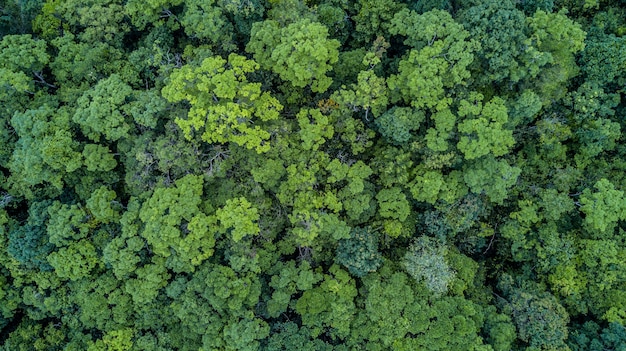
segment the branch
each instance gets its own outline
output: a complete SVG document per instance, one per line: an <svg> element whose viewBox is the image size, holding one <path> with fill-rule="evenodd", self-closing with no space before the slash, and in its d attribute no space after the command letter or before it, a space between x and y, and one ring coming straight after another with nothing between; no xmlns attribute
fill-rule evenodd
<svg viewBox="0 0 626 351"><path fill-rule="evenodd" d="M45 81L41 72L33 72L34 76L38 79L34 81L37 83L39 83L45 85L51 88L57 89L57 86L56 86Z"/></svg>

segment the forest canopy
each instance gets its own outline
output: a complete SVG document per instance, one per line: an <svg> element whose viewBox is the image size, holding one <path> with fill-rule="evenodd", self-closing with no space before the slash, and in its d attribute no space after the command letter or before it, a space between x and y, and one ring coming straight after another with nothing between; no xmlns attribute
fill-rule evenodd
<svg viewBox="0 0 626 351"><path fill-rule="evenodd" d="M0 350L128 351L379 350L583 351L626 350L626 143L621 131L626 129L626 1L620 0L50 0L4 0L0 5Z"/></svg>

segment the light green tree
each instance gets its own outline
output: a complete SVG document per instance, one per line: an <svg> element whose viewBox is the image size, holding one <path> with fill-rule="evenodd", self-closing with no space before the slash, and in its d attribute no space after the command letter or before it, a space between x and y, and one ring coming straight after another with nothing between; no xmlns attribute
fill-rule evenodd
<svg viewBox="0 0 626 351"><path fill-rule="evenodd" d="M502 99L496 97L492 99L483 106L481 102L482 96L479 94L472 97L477 100L473 101L461 100L458 113L460 117L466 117L458 126L458 131L462 133L457 146L460 151L464 153L465 158L469 160L490 154L494 156L501 156L507 154L514 143L513 134L511 130L505 129L505 125L508 121L507 110Z"/></svg>
<svg viewBox="0 0 626 351"><path fill-rule="evenodd" d="M271 133L262 128L263 122L277 119L283 106L268 93L261 91L261 83L249 83L246 75L256 71L260 65L237 54L230 54L227 60L217 56L204 59L199 66L186 65L172 73L167 84L162 91L163 96L171 102L187 101L191 106L186 119L177 118L176 122L183 131L186 138L191 139L197 132L203 141L210 143L223 143L232 142L250 149L254 149L259 153L268 151L270 146L268 142Z"/></svg>
<svg viewBox="0 0 626 351"><path fill-rule="evenodd" d="M176 181L174 187L167 188L161 187L156 189L148 200L142 204L139 216L144 225L141 235L151 247L153 253L165 259L168 267L177 272L191 272L206 259L213 255L215 242L214 236L217 230L215 217L210 217L200 211L203 181L200 176L188 175Z"/></svg>
<svg viewBox="0 0 626 351"><path fill-rule="evenodd" d="M584 190L580 197L579 203L581 211L585 214L585 224L589 226L591 230L596 230L603 232L613 229L619 220L626 220L626 199L624 196L624 191L616 189L614 185L609 180L602 178L594 184L595 192L593 192L588 188Z"/></svg>
<svg viewBox="0 0 626 351"><path fill-rule="evenodd" d="M452 99L447 90L461 84L471 76L468 67L474 59L473 53L480 48L479 44L470 38L469 32L460 24L455 22L451 15L447 11L433 10L421 15L405 9L397 13L392 21L391 34L406 36L404 43L414 48L399 62L398 74L393 75L386 81L391 92L392 102L401 100L417 108L432 108L436 110L441 110L450 105Z"/></svg>
<svg viewBox="0 0 626 351"><path fill-rule="evenodd" d="M260 63L263 68L270 69L279 75L282 79L292 83L296 87L303 87L310 86L312 91L321 93L327 90L333 81L326 74L338 60L338 49L340 45L339 41L328 38L328 29L322 24L304 18L281 28L279 22L271 20L255 23L252 28L251 38L245 50L253 54L256 61Z"/></svg>
<svg viewBox="0 0 626 351"><path fill-rule="evenodd" d="M122 138L128 137L132 129L131 120L128 115L128 107L127 100L133 95L133 91L131 87L123 81L119 75L114 74L109 77L98 82L94 87L83 94L77 101L78 107L72 119L74 122L81 126L82 131L91 139L98 142L102 136L109 141L116 141Z"/></svg>

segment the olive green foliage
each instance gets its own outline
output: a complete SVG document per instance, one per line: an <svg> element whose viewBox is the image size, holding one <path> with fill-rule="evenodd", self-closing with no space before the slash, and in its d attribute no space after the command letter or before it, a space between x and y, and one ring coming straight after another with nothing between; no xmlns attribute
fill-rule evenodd
<svg viewBox="0 0 626 351"><path fill-rule="evenodd" d="M11 0L0 3L0 350L179 351L333 350L574 351L626 350L626 150L623 133L626 128L626 10L624 0Z"/></svg>

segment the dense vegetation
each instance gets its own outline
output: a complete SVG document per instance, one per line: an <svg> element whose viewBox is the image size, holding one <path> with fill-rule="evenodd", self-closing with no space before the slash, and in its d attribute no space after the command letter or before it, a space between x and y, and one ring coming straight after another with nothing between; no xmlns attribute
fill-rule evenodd
<svg viewBox="0 0 626 351"><path fill-rule="evenodd" d="M0 338L1 350L455 350L626 350L626 145L621 131L626 129L626 0L3 0L0 9Z"/></svg>

